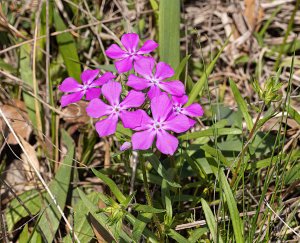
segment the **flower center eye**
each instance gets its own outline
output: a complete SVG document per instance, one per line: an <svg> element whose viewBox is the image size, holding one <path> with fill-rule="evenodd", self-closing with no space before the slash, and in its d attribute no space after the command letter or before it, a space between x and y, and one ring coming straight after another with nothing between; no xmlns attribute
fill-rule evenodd
<svg viewBox="0 0 300 243"><path fill-rule="evenodd" d="M182 108L180 106L176 106L176 104L173 108L174 112L177 113L181 113L182 112Z"/></svg>
<svg viewBox="0 0 300 243"><path fill-rule="evenodd" d="M158 124L155 125L156 128L160 128L160 125Z"/></svg>
<svg viewBox="0 0 300 243"><path fill-rule="evenodd" d="M155 79L151 79L151 83L153 83L155 85L159 84L159 80Z"/></svg>
<svg viewBox="0 0 300 243"><path fill-rule="evenodd" d="M120 112L121 109L119 105L118 105L114 107L113 110L113 111L117 113Z"/></svg>
<svg viewBox="0 0 300 243"><path fill-rule="evenodd" d="M84 85L83 88L83 90L87 90L89 87L89 85Z"/></svg>
<svg viewBox="0 0 300 243"><path fill-rule="evenodd" d="M161 122L156 121L155 123L154 121L153 128L156 130L162 129L163 125Z"/></svg>

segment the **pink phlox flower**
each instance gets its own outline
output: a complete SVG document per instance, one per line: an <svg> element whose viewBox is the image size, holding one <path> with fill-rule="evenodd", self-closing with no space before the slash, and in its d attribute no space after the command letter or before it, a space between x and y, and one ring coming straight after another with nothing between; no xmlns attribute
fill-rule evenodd
<svg viewBox="0 0 300 243"><path fill-rule="evenodd" d="M94 118L100 118L104 116L108 116L107 117L97 122L95 126L99 136L107 136L115 133L117 125L119 118L120 118L125 128L134 128L140 125L142 119L142 115L141 110L133 111L127 111L131 108L136 108L140 106L144 103L145 99L145 95L143 93L132 90L128 92L127 96L120 103L120 97L122 90L121 84L114 81L110 81L102 86L102 93L104 97L105 97L109 104L104 103L103 101L97 98L91 101L86 109L88 115Z"/></svg>
<svg viewBox="0 0 300 243"><path fill-rule="evenodd" d="M132 144L129 142L125 142L121 145L120 150L121 151L125 151L131 148Z"/></svg>
<svg viewBox="0 0 300 243"><path fill-rule="evenodd" d="M147 40L142 46L139 50L138 48L139 38L138 34L134 33L127 33L129 34L124 34L121 39L121 43L123 44L124 49L121 49L118 45L114 44L111 45L105 52L107 56L113 59L118 59L115 63L116 68L119 73L123 73L131 70L132 68L133 62L142 58L144 54L148 54L154 50L158 47L158 45L155 41L151 40Z"/></svg>
<svg viewBox="0 0 300 243"><path fill-rule="evenodd" d="M100 96L101 92L100 86L116 77L110 72L105 73L101 77L97 78L99 74L99 70L85 70L81 75L82 84L78 83L74 78L70 77L66 78L59 87L60 91L68 93L62 96L60 102L62 107L64 107L71 103L74 103L82 99L83 96L85 95L86 100L91 100Z"/></svg>
<svg viewBox="0 0 300 243"><path fill-rule="evenodd" d="M184 107L188 100L188 96L186 95L184 95L180 97L178 96L172 96L173 109L174 115L182 114L193 118L203 116L204 112L203 109L200 104L194 103L186 107ZM196 121L192 119L189 118L190 124L192 128L195 125Z"/></svg>
<svg viewBox="0 0 300 243"><path fill-rule="evenodd" d="M161 92L160 89L172 95L181 96L185 94L185 88L182 82L177 80L173 81L166 81L164 80L171 77L174 75L174 71L171 66L163 62L159 62L156 66L155 71L153 74L155 64L155 60L149 57L148 58L144 58L135 63L134 66L135 71L142 76L142 78L132 74L129 75L127 85L131 87L136 90L143 90L147 88L150 88L148 92L148 97L151 99L156 96L160 95Z"/></svg>
<svg viewBox="0 0 300 243"><path fill-rule="evenodd" d="M160 95L153 98L150 105L153 118L150 118L144 110L143 112L143 117L140 127L132 129L139 132L134 133L132 137L132 146L134 150L145 150L150 148L156 136L156 146L158 150L165 154L172 155L174 154L178 146L178 139L166 131L172 131L176 133L186 132L190 128L189 119L185 115L179 114L177 116L173 116L172 106L172 102L166 93L161 93Z"/></svg>

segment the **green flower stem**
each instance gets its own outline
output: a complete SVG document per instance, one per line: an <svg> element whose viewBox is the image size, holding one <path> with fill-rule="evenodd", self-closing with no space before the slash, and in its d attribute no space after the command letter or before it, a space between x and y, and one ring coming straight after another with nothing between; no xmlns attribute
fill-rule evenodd
<svg viewBox="0 0 300 243"><path fill-rule="evenodd" d="M150 207L153 207L153 205L150 193L149 185L147 179L146 169L145 165L145 161L142 154L141 153L139 157L140 159L140 163L142 168L143 180L144 187L145 191L146 197L147 202ZM160 242L164 242L163 239L163 231L161 225L159 221L159 219L156 214L153 214L153 219L158 231L159 235Z"/></svg>

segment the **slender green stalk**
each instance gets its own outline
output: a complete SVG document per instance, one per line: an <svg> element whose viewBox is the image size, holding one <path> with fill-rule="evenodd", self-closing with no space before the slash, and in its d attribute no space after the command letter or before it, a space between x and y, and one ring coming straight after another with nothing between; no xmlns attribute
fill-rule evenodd
<svg viewBox="0 0 300 243"><path fill-rule="evenodd" d="M142 168L143 180L144 187L145 191L146 197L147 202L150 207L153 207L153 205L150 193L149 184L148 184L146 171L145 164L145 160L144 160L142 155L139 156L139 157L141 161L140 162ZM158 218L156 214L153 214L153 216L154 222L157 228L159 234L159 238L162 243L163 241L163 231L160 223Z"/></svg>

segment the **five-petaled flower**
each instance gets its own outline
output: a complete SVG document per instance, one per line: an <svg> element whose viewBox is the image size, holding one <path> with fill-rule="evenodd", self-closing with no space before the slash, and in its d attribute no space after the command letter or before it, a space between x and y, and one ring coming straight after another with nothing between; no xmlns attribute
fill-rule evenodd
<svg viewBox="0 0 300 243"><path fill-rule="evenodd" d="M141 78L133 74L129 74L127 85L137 90L143 90L149 87L148 96L151 99L161 93L160 89L161 89L172 95L181 96L185 94L185 90L184 86L182 82L177 80L173 81L166 81L164 80L171 77L174 75L174 71L171 66L164 62L160 62L156 65L156 69L153 75L153 71L155 64L155 60L152 58L144 58L134 64L134 70L144 78Z"/></svg>
<svg viewBox="0 0 300 243"><path fill-rule="evenodd" d="M111 45L105 52L107 56L113 59L119 60L115 62L115 65L118 72L121 73L127 72L131 70L133 62L139 60L143 57L144 54L147 54L151 52L158 47L158 45L155 41L151 40L147 40L142 46L140 49L137 49L139 41L139 36L135 33L127 33L129 34L124 34L121 39L121 43L123 44L125 50L121 49L118 45L114 44Z"/></svg>
<svg viewBox="0 0 300 243"><path fill-rule="evenodd" d="M143 116L142 121L140 126L132 130L139 131L132 135L132 146L134 150L145 150L150 148L156 136L156 146L158 150L165 154L172 155L174 154L178 146L178 139L172 135L167 132L169 130L174 132L179 133L187 131L190 127L189 119L185 115L179 114L176 116L172 116L173 110L172 102L165 92L155 97L151 101L151 110L153 119L148 116L147 113L143 111Z"/></svg>
<svg viewBox="0 0 300 243"><path fill-rule="evenodd" d="M102 86L102 93L104 97L105 97L109 104L105 104L102 100L98 99L94 99L91 101L86 109L88 115L94 118L100 118L104 116L108 117L99 121L95 125L97 131L100 136L107 136L115 133L117 125L119 118L120 118L125 128L130 128L132 129L140 125L142 117L141 110L133 111L128 111L128 109L140 107L144 103L145 97L144 93L138 92L133 90L129 92L122 102L120 102L120 97L122 90L121 84L114 81L110 81Z"/></svg>
<svg viewBox="0 0 300 243"><path fill-rule="evenodd" d="M62 107L64 107L71 103L77 102L77 101L81 100L84 95L86 96L86 100L91 100L100 96L101 92L100 86L115 78L115 76L110 72L105 73L101 77L97 78L99 74L99 70L85 70L81 75L81 79L83 84L78 83L74 78L70 77L66 78L59 87L59 90L63 92L69 93L62 96L60 102Z"/></svg>
<svg viewBox="0 0 300 243"><path fill-rule="evenodd" d="M194 103L186 107L184 107L188 100L188 96L186 95L184 95L180 97L176 96L172 96L173 109L174 115L182 114L193 118L203 116L204 112L202 106L196 103ZM192 128L195 125L196 121L192 119L189 118L190 124Z"/></svg>

